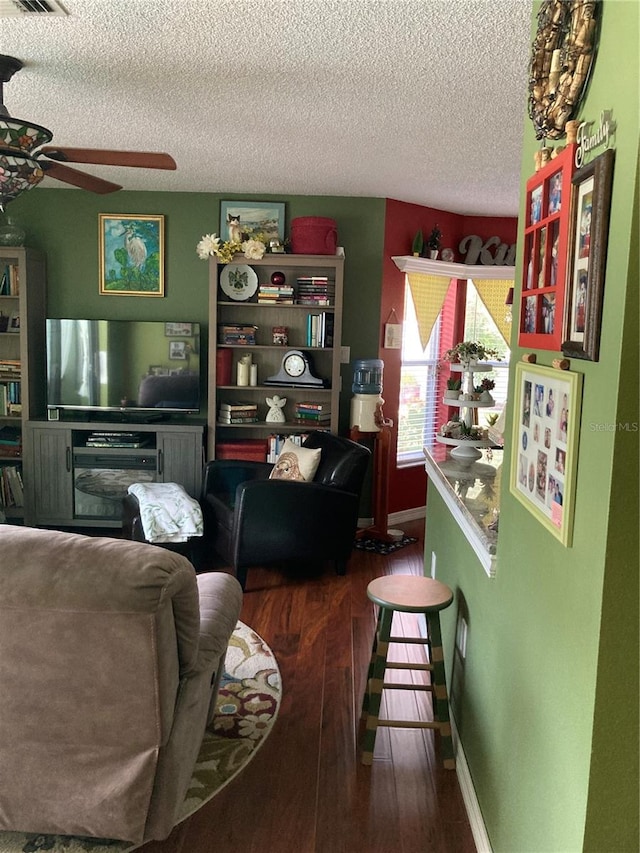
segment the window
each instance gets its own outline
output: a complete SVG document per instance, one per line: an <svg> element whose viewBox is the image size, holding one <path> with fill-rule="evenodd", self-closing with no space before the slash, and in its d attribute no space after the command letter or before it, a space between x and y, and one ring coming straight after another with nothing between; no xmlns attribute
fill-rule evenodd
<svg viewBox="0 0 640 853"><path fill-rule="evenodd" d="M435 323L426 348L422 348L411 290L407 284L405 288L405 318L403 328L403 338L398 427L397 463L399 467L423 463L423 447L433 447L437 430L451 410L441 402L442 384L439 376L438 363L441 355L450 345L443 332L443 314L450 309L444 308ZM479 375L478 383L484 378L491 378L496 383L492 393L496 406L479 410L479 418L486 418L488 414L501 412L506 402L510 350L472 281L467 281L463 340L480 340L501 353L502 361L489 362L493 371ZM452 304L451 287L444 306ZM506 317L507 306L503 306Z"/></svg>
<svg viewBox="0 0 640 853"><path fill-rule="evenodd" d="M480 341L499 352L502 360L488 362L493 368L491 372L479 374L478 383L484 378L491 378L495 383L495 387L491 392L495 402L495 407L482 409L479 413L481 419L492 413L500 413L506 403L509 369L510 350L491 315L485 306L472 280L468 280L465 311L464 340ZM505 304L504 311L505 317L509 308Z"/></svg>
<svg viewBox="0 0 640 853"><path fill-rule="evenodd" d="M441 317L435 322L427 347L423 350L420 340L414 305L409 286L405 286L405 319L403 327L403 338L398 427L397 464L400 466L424 461L423 446L432 446L438 425L436 421L438 405L437 390L437 369L441 335Z"/></svg>

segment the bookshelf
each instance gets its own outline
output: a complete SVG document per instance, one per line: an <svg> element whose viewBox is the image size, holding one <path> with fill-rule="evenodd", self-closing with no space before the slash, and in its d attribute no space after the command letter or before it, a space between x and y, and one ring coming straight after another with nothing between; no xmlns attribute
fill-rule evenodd
<svg viewBox="0 0 640 853"><path fill-rule="evenodd" d="M22 522L28 514L29 484L23 481L23 435L26 422L30 418L44 415L46 406L45 360L46 275L45 257L39 252L30 248L0 246L0 509L8 521Z"/></svg>
<svg viewBox="0 0 640 853"><path fill-rule="evenodd" d="M267 254L261 259L249 261L240 255L227 265L210 258L208 433L207 459L213 459L224 452L224 446L253 449L274 434L284 435L307 432L320 428L337 432L340 394L340 365L344 258L331 255ZM256 405L256 420L236 423L219 423L219 413L231 403ZM290 367L309 384L274 384L266 381L282 374L284 357L293 352L301 354L290 360ZM287 399L282 422L265 421L269 408L265 400L275 395ZM317 406L328 418L300 417L303 402ZM243 298L233 299L229 283L241 281L235 273L248 273L242 280ZM247 371L238 366L248 355L250 359ZM326 299L322 299L324 282L327 290ZM248 384L237 384L240 377L243 383L248 375ZM313 385L314 378L324 381Z"/></svg>

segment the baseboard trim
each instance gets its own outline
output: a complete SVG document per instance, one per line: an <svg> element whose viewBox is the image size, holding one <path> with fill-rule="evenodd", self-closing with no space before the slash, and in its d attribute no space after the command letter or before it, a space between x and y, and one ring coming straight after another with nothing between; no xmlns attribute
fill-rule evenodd
<svg viewBox="0 0 640 853"><path fill-rule="evenodd" d="M389 515L389 523L394 525L396 524L425 518L426 514L426 506L425 506L415 508L393 513Z"/></svg>
<svg viewBox="0 0 640 853"><path fill-rule="evenodd" d="M478 853L492 853L492 849L480 809L472 779L455 722L455 718L451 715L452 736L454 743L456 762L456 770L460 787L476 848Z"/></svg>
<svg viewBox="0 0 640 853"><path fill-rule="evenodd" d="M388 516L388 528L392 528L396 525L411 521L425 518L426 514L426 506L423 506L393 513ZM374 518L358 518L358 528L363 529L372 526L374 522Z"/></svg>

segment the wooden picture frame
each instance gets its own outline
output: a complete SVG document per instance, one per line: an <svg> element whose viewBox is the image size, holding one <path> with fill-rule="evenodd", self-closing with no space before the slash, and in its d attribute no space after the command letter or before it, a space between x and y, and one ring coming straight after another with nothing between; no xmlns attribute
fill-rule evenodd
<svg viewBox="0 0 640 853"><path fill-rule="evenodd" d="M576 144L568 145L529 179L527 183L525 220L523 273L520 305L518 345L523 348L560 351L564 333L563 327L567 281L566 268L569 241L571 182L575 168L574 157Z"/></svg>
<svg viewBox="0 0 640 853"><path fill-rule="evenodd" d="M223 241L228 241L237 235L234 229L229 230L229 217L238 218L236 225L242 241L251 238L261 239L268 247L271 240L283 242L285 234L285 204L280 202L260 201L243 201L220 201L220 224L219 233Z"/></svg>
<svg viewBox="0 0 640 853"><path fill-rule="evenodd" d="M510 491L534 516L541 524L568 548L572 543L573 520L582 392L582 374L523 362L518 362L515 371L515 407L513 421Z"/></svg>
<svg viewBox="0 0 640 853"><path fill-rule="evenodd" d="M565 317L565 339L562 344L562 351L565 355L593 361L599 361L599 355L610 211L615 151L608 148L591 162L578 170L572 178L571 239L568 257L568 275L569 281Z"/></svg>
<svg viewBox="0 0 640 853"><path fill-rule="evenodd" d="M164 297L164 215L141 215L99 214L99 251L100 257L99 280L99 294L104 295Z"/></svg>

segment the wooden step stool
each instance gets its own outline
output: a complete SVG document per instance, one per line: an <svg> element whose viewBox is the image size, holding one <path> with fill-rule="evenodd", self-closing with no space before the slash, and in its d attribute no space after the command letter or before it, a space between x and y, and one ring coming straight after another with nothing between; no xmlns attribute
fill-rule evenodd
<svg viewBox="0 0 640 853"><path fill-rule="evenodd" d="M431 728L439 731L445 769L455 769L455 761L452 741L441 634L439 612L449 606L454 598L450 588L437 580L418 575L391 575L375 579L368 585L367 595L379 608L377 624L362 711L365 728L362 756L362 764L372 765L377 730L379 726L406 728ZM434 721L417 721L378 719L383 689L396 689L431 692ZM393 616L395 611L424 614L427 627L427 638L391 636ZM389 643L425 645L428 651L428 664L387 662ZM385 672L389 669L427 671L431 673L430 684L385 682Z"/></svg>

